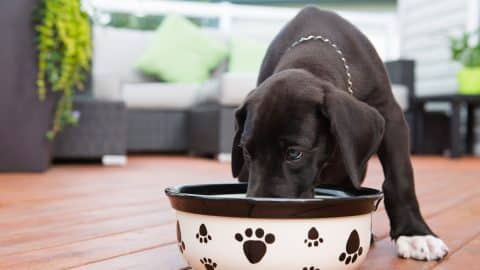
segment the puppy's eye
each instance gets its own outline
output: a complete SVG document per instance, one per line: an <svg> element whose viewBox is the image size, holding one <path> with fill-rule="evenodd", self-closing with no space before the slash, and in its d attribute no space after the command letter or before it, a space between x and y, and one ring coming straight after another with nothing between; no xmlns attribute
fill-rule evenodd
<svg viewBox="0 0 480 270"><path fill-rule="evenodd" d="M290 148L287 151L286 155L286 159L289 161L296 161L300 160L303 156L303 152L300 151L296 149Z"/></svg>

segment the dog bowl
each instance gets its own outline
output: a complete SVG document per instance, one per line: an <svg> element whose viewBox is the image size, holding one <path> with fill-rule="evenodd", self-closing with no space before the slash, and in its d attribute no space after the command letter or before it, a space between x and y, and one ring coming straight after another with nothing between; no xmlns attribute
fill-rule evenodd
<svg viewBox="0 0 480 270"><path fill-rule="evenodd" d="M341 269L355 269L363 262L370 247L371 233L371 215L383 195L380 191L364 187L359 190L336 187L320 188L315 190L316 195L313 199L245 198L247 184L232 184L193 185L167 188L166 193L177 215L176 231L179 249L190 266L195 270L232 270L259 269L263 270L284 269L294 270Z"/></svg>

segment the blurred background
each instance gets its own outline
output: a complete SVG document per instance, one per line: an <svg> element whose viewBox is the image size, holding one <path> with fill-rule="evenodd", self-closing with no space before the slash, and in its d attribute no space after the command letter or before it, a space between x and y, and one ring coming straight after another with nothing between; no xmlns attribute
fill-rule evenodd
<svg viewBox="0 0 480 270"><path fill-rule="evenodd" d="M480 0L335 0L297 1L278 0L250 1L70 0L0 0L0 261L0 269L187 269L178 251L175 234L175 218L163 193L166 186L212 182L232 182L230 163L235 109L255 86L262 59L269 44L282 27L306 4L336 12L358 27L374 45L388 72L395 98L403 110L410 129L412 161L415 172L417 192L424 218L450 247L449 260L442 262L415 262L397 259L393 245L388 236L388 219L382 205L374 215L373 228L378 239L362 269L432 269L439 264L445 269L461 269L477 264L475 253L479 248L480 223L480 158L478 108L480 101ZM365 186L380 188L385 177L380 162L374 157L369 164Z"/></svg>
<svg viewBox="0 0 480 270"><path fill-rule="evenodd" d="M475 107L478 102L480 54L477 31L479 26L479 0L445 1L433 5L428 1L415 0L307 1L167 1L145 0L94 0L70 1L70 12L64 12L51 0L3 4L4 20L11 19L2 28L9 41L2 52L2 79L6 90L2 91L2 137L5 151L0 155L0 170L45 170L52 160L101 160L105 163L124 164L128 153L180 153L229 161L233 127L233 112L248 92L255 87L257 74L266 48L278 31L304 6L308 4L336 12L357 26L372 42L387 68L395 97L403 109L411 131L411 153L445 155L452 157L478 153L475 141L476 134ZM21 18L6 18L15 11L24 12ZM22 60L22 70L9 68Z"/></svg>
<svg viewBox="0 0 480 270"><path fill-rule="evenodd" d="M478 153L475 143L476 132L475 107L479 91L478 70L480 63L477 29L479 25L479 4L477 0L443 1L433 5L428 1L415 0L309 1L168 1L144 0L91 0L73 1L71 17L63 21L55 19L56 6L48 1L32 1L21 4L4 3L2 9L6 16L14 11L23 12L24 16L8 22L2 28L9 41L2 53L2 80L6 82L2 94L2 119L1 136L5 145L0 158L0 170L45 170L52 160L101 160L105 163L125 163L128 153L182 153L228 161L233 130L232 115L247 93L255 87L257 74L266 48L278 31L304 6L308 4L336 12L357 26L372 42L387 68L395 96L404 110L411 129L412 153L446 155L453 157ZM8 50L15 50L17 55L24 58L21 71L9 67L20 60ZM65 28L70 37L48 30L52 25ZM69 29L68 24L80 18L84 21ZM68 58L68 44L72 46L72 57ZM26 111L26 107L39 109Z"/></svg>

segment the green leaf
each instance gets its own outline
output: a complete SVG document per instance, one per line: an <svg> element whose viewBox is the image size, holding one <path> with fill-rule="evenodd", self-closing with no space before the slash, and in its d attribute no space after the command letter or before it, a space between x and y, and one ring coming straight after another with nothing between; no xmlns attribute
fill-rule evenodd
<svg viewBox="0 0 480 270"><path fill-rule="evenodd" d="M465 66L472 67L480 65L479 61L479 54L480 50L476 49L480 47L480 41L478 35L480 32L480 27L479 29L470 33L466 32L459 37L455 38L456 37L450 37L450 45L451 55L453 60L461 62ZM476 43L472 46L469 45L469 41L474 37L476 38Z"/></svg>
<svg viewBox="0 0 480 270"><path fill-rule="evenodd" d="M480 50L473 48L469 48L465 50L464 50L459 57L462 64L467 67L480 67Z"/></svg>
<svg viewBox="0 0 480 270"><path fill-rule="evenodd" d="M32 16L34 19L36 35L35 42L38 52L38 59L37 92L40 99L44 99L48 92L57 92L61 93L60 98L56 105L51 131L47 132L46 136L51 139L67 125L75 125L79 120L72 114L73 90L75 86L82 87L85 81L85 77L83 73L90 70L91 62L91 29L88 15L81 10L80 0L41 0L37 9L33 12Z"/></svg>
<svg viewBox="0 0 480 270"><path fill-rule="evenodd" d="M55 133L51 130L46 133L46 138L51 141L55 138Z"/></svg>

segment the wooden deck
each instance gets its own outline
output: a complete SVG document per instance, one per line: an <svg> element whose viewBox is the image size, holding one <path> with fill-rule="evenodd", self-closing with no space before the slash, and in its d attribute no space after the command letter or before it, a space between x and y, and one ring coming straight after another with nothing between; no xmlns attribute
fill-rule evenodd
<svg viewBox="0 0 480 270"><path fill-rule="evenodd" d="M186 266L177 249L173 213L162 190L172 184L231 181L229 165L207 160L182 157L130 157L128 165L122 168L106 168L95 165L57 165L44 174L0 174L0 269L27 269L31 270L70 269L115 269L137 269L178 270ZM383 207L374 214L374 230L379 239L373 247L361 269L479 269L478 256L480 245L480 159L467 158L456 160L426 157L416 157L414 161L417 192L424 215L433 229L446 241L451 251L447 259L440 262L420 262L398 259L395 255L394 246L387 236L389 226ZM380 187L383 177L378 160L373 160L370 165L368 180L365 186Z"/></svg>

